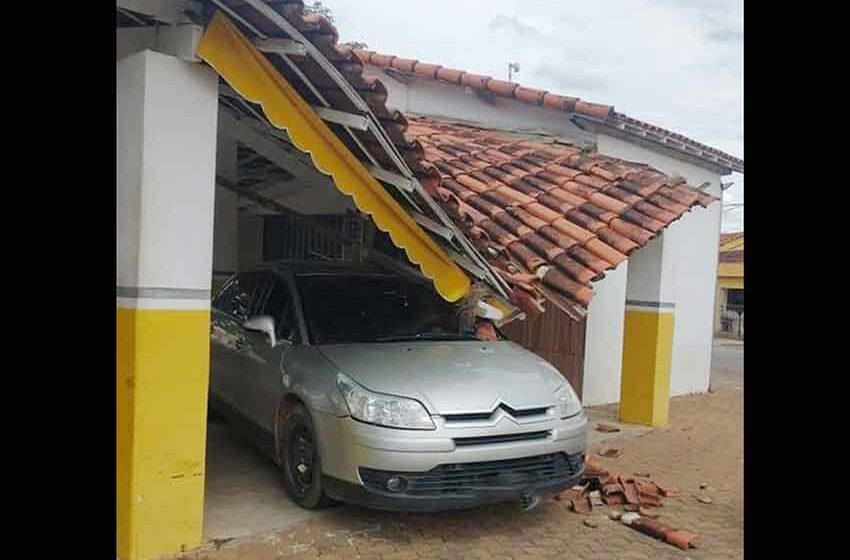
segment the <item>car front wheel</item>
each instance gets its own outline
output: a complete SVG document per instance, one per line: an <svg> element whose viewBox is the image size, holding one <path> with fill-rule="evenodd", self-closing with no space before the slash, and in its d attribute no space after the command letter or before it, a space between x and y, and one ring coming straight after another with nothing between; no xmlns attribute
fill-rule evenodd
<svg viewBox="0 0 850 560"><path fill-rule="evenodd" d="M321 460L318 443L309 411L300 404L291 408L285 418L280 449L284 452L282 466L286 490L291 498L299 505L308 509L319 509L336 503L324 493L321 481Z"/></svg>

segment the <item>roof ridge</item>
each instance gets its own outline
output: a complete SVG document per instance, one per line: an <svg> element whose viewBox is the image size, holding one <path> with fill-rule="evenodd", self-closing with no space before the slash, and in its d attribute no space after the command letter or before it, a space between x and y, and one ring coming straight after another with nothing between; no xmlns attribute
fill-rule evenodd
<svg viewBox="0 0 850 560"><path fill-rule="evenodd" d="M416 59L405 58L342 44L337 46L340 51L353 54L363 63L416 75L421 78L461 85L533 105L559 110L598 120L627 132L629 127L641 129L636 134L652 139L644 134L670 136L656 141L676 150L675 143L680 142L684 147L678 151L730 168L735 171L743 172L743 159L697 141L684 135L616 111L612 105L600 104L539 89L526 87L516 82L509 82L488 76L451 68L438 64L426 63ZM692 149L685 149L685 144Z"/></svg>
<svg viewBox="0 0 850 560"><path fill-rule="evenodd" d="M454 69L438 64L427 63L414 59L409 59L368 50L355 48L348 45L338 45L343 52L351 52L364 63L414 74L425 79L440 80L490 92L498 96L516 99L529 104L572 112L598 119L605 119L614 114L614 106L584 101L579 98L566 96L534 88L525 87L518 83L500 80L491 76Z"/></svg>

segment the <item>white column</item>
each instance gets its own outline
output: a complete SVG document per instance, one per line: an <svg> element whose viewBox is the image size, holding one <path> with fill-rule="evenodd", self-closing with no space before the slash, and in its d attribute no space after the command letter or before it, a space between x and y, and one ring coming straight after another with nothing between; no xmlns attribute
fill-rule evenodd
<svg viewBox="0 0 850 560"><path fill-rule="evenodd" d="M676 291L679 296L676 301L676 322L671 367L671 392L673 396L707 391L709 386L717 278L718 248L722 207L719 201L706 208L695 208L670 227L665 236L674 241L676 248ZM720 197L719 177L708 190L708 194Z"/></svg>
<svg viewBox="0 0 850 560"><path fill-rule="evenodd" d="M141 51L118 62L117 220L118 224L117 257L117 282L119 287L182 289L208 291L210 286L214 206L214 185L217 121L217 75L208 68L151 51Z"/></svg>
<svg viewBox="0 0 850 560"><path fill-rule="evenodd" d="M620 394L623 334L625 311L626 289L628 274L628 263L623 263L616 269L607 273L604 279L594 284L595 294L589 305L586 323L582 401L585 406L591 406L618 402Z"/></svg>
<svg viewBox="0 0 850 560"><path fill-rule="evenodd" d="M624 323L623 352L619 414L621 421L631 422L655 426L663 426L668 422L669 412L671 357L675 327L676 302L675 259L675 246L664 233L630 256L626 295L626 318Z"/></svg>
<svg viewBox="0 0 850 560"><path fill-rule="evenodd" d="M627 299L626 303L627 307L645 307L675 309L676 274L674 240L665 232L649 242L646 246L636 251L628 258L628 278L626 295Z"/></svg>
<svg viewBox="0 0 850 560"><path fill-rule="evenodd" d="M120 560L156 558L198 546L202 537L209 351L209 299L212 257L217 114L217 76L210 68L151 51L141 51L117 61L117 308L116 313L117 555Z"/></svg>

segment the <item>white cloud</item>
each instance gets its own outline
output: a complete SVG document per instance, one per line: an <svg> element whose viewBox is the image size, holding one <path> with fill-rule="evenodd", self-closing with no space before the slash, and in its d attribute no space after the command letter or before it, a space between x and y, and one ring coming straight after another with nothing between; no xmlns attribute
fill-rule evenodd
<svg viewBox="0 0 850 560"><path fill-rule="evenodd" d="M595 0L591 2L553 2L549 0L347 0L326 0L334 15L342 40L365 41L370 49L506 79L508 62L519 62L522 70L514 79L524 85L613 105L618 110L743 158L743 0ZM723 194L726 202L743 201L743 175L737 174L724 179L736 183ZM724 232L744 226L741 210L724 211Z"/></svg>

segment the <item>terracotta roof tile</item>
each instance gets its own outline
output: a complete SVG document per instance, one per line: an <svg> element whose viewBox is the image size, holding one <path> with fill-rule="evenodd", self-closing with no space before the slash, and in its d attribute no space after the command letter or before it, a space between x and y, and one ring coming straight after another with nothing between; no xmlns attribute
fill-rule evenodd
<svg viewBox="0 0 850 560"><path fill-rule="evenodd" d="M492 79L487 82L487 89L492 92L503 97L513 97L514 90L519 87L516 83L496 79Z"/></svg>
<svg viewBox="0 0 850 560"><path fill-rule="evenodd" d="M385 55L376 53L372 53L368 60L372 64L385 67L392 67L392 60L397 57L390 55Z"/></svg>
<svg viewBox="0 0 850 560"><path fill-rule="evenodd" d="M581 114L600 119L605 119L613 114L614 110L612 106L578 100L575 105L575 112Z"/></svg>
<svg viewBox="0 0 850 560"><path fill-rule="evenodd" d="M414 67L414 72L417 76L428 79L436 79L438 69L442 66L433 64L417 63Z"/></svg>
<svg viewBox="0 0 850 560"><path fill-rule="evenodd" d="M546 91L518 86L513 93L513 96L517 99L524 102L536 105L541 105Z"/></svg>
<svg viewBox="0 0 850 560"><path fill-rule="evenodd" d="M425 164L440 174L439 202L517 293L511 299L529 312L539 313L538 299L548 299L569 313L586 307L593 294L592 283L626 260L629 255L694 206L710 204L716 200L643 164L632 163L567 145L555 146L472 126L413 116L408 122L407 137L422 144Z"/></svg>
<svg viewBox="0 0 850 560"><path fill-rule="evenodd" d="M454 83L460 83L461 76L465 73L463 71L457 70L452 69L440 66L436 71L436 75L437 79L438 79Z"/></svg>
<svg viewBox="0 0 850 560"><path fill-rule="evenodd" d="M512 82L507 82L490 77L426 63L413 59L401 59L397 57L349 47L344 44L336 48L342 51L353 51L358 58L375 66L394 69L413 74L426 79L438 79L482 90L487 90L499 96L516 99L522 102L585 116L605 122L622 130L638 129L652 134L656 141L676 150L743 172L743 160L712 147L705 145L685 136L615 111L611 105L595 103L546 91L528 88ZM330 35L335 43L336 30Z"/></svg>
<svg viewBox="0 0 850 560"><path fill-rule="evenodd" d="M474 74L466 72L463 72L461 76L460 81L461 85L467 86L476 89L486 89L486 84L491 78L488 76Z"/></svg>
<svg viewBox="0 0 850 560"><path fill-rule="evenodd" d="M396 57L391 61L391 67L398 70L406 72L414 72L414 67L417 63L417 61L413 59L408 59Z"/></svg>

